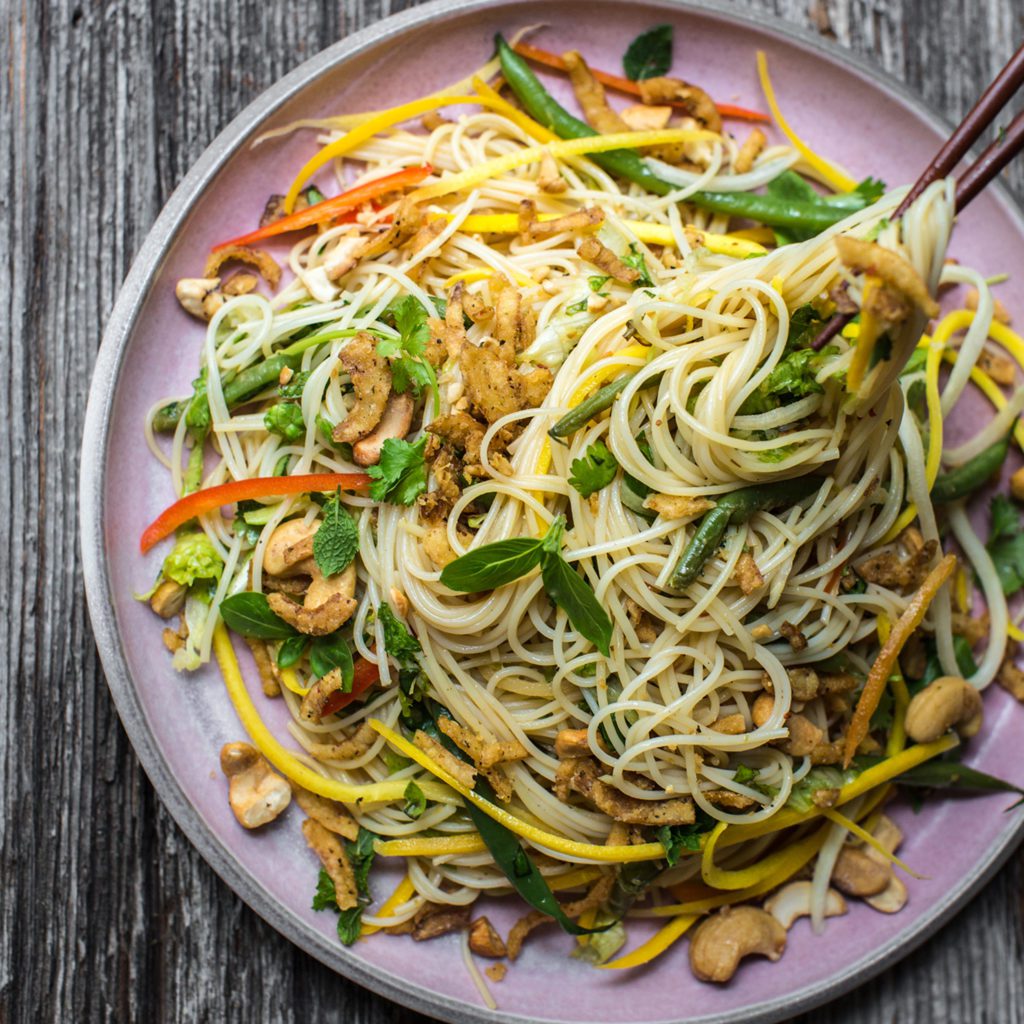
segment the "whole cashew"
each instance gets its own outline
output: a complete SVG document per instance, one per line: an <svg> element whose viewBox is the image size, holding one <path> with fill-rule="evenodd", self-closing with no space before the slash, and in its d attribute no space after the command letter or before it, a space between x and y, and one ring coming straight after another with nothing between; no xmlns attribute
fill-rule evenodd
<svg viewBox="0 0 1024 1024"><path fill-rule="evenodd" d="M848 846L842 849L833 868L832 881L836 888L849 895L860 897L874 896L886 889L893 876L891 865L887 862L876 859L860 848Z"/></svg>
<svg viewBox="0 0 1024 1024"><path fill-rule="evenodd" d="M391 391L382 418L374 430L353 445L353 458L358 465L369 466L379 463L382 448L386 439L404 439L411 425L414 408L414 402L411 394Z"/></svg>
<svg viewBox="0 0 1024 1024"><path fill-rule="evenodd" d="M764 909L772 915L787 931L798 918L811 915L812 883L808 880L800 880L788 884L771 895L764 903ZM826 892L825 917L840 916L847 912L847 904L842 895L834 889L830 888Z"/></svg>
<svg viewBox="0 0 1024 1024"><path fill-rule="evenodd" d="M922 743L936 740L954 726L962 737L972 737L980 730L982 723L982 701L980 692L960 677L945 676L937 679L913 697L908 706L905 721L906 732L914 741Z"/></svg>
<svg viewBox="0 0 1024 1024"><path fill-rule="evenodd" d="M272 770L267 762L253 746L243 742L224 744L220 754L221 769L229 781L229 803L236 818L244 828L253 829L272 821L286 809L292 798L291 787L283 777Z"/></svg>
<svg viewBox="0 0 1024 1024"><path fill-rule="evenodd" d="M333 633L350 618L357 606L355 598L357 575L354 562L341 572L330 577L324 577L314 560L310 558L296 565L295 569L311 576L311 583L307 589L301 606L279 593L270 593L267 598L270 609L300 632L308 635L319 636Z"/></svg>
<svg viewBox="0 0 1024 1024"><path fill-rule="evenodd" d="M308 523L301 518L289 520L279 525L270 536L263 557L263 571L271 575L281 577L294 575L306 572L302 564L313 555L313 538L320 524L318 520Z"/></svg>
<svg viewBox="0 0 1024 1024"><path fill-rule="evenodd" d="M727 982L734 974L741 960L748 955L757 954L763 955L774 961L779 959L786 947L786 930L769 912L752 906L726 907L700 924L694 933L690 946L690 962L693 973L699 980L720 983Z"/></svg>

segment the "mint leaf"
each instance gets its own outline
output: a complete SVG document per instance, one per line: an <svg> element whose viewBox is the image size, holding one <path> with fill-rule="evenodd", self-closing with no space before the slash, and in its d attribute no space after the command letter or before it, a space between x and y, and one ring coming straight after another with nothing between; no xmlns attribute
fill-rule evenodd
<svg viewBox="0 0 1024 1024"><path fill-rule="evenodd" d="M634 81L642 80L667 74L672 62L673 30L671 25L663 24L654 27L636 37L629 45L623 57L623 67L628 78Z"/></svg>
<svg viewBox="0 0 1024 1024"><path fill-rule="evenodd" d="M424 436L414 443L390 438L384 441L379 462L366 470L374 481L370 486L370 496L373 500L405 505L410 505L420 493L425 492L427 484L427 468L423 457L428 438Z"/></svg>
<svg viewBox="0 0 1024 1024"><path fill-rule="evenodd" d="M271 611L265 594L255 592L243 592L224 599L220 606L220 614L228 627L243 636L269 640L286 640L297 634L295 629Z"/></svg>
<svg viewBox="0 0 1024 1024"><path fill-rule="evenodd" d="M418 819L423 813L426 808L426 797L422 790L415 781L410 781L407 786L404 792L405 805L403 807L403 812L411 819Z"/></svg>
<svg viewBox="0 0 1024 1024"><path fill-rule="evenodd" d="M573 460L571 464L569 482L583 497L587 497L611 483L615 477L618 467L617 460L603 442L598 441L588 447L583 458Z"/></svg>
<svg viewBox="0 0 1024 1024"><path fill-rule="evenodd" d="M336 494L332 496L324 507L322 521L313 539L313 557L322 574L329 577L341 572L350 565L358 552L359 545L357 525L340 500L340 487Z"/></svg>
<svg viewBox="0 0 1024 1024"><path fill-rule="evenodd" d="M336 891L333 881L322 867L319 872L311 907L315 912L336 907Z"/></svg>
<svg viewBox="0 0 1024 1024"><path fill-rule="evenodd" d="M495 589L515 581L531 572L540 562L542 541L530 538L513 538L487 545L468 552L445 566L440 574L440 581L451 590L470 593Z"/></svg>

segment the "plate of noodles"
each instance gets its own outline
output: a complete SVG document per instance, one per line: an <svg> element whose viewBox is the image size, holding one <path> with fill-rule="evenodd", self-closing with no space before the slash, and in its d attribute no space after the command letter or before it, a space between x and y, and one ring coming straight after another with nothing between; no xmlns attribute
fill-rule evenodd
<svg viewBox="0 0 1024 1024"><path fill-rule="evenodd" d="M229 885L280 931L333 968L393 999L449 1020L655 1021L778 1020L850 988L929 935L993 873L1020 836L1018 736L1024 675L1013 662L1024 576L1020 459L1024 342L1011 327L1024 308L1012 270L1024 264L1024 220L1000 187L980 196L954 227L953 182L940 179L900 205L948 130L874 69L788 30L692 4L430 3L344 40L283 79L224 131L177 190L141 250L110 321L92 387L82 461L83 545L90 607L111 689L140 758L178 823Z"/></svg>

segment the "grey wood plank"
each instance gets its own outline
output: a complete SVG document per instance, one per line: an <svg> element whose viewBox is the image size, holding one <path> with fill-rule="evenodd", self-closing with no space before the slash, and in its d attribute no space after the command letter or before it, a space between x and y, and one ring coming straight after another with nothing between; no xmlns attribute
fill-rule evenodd
<svg viewBox="0 0 1024 1024"><path fill-rule="evenodd" d="M10 0L0 5L0 146L0 204L10 241L0 247L0 295L4 304L1 449L10 453L0 473L0 500L9 520L0 538L0 645L4 678L0 754L0 1024L43 1021L282 1021L333 1019L369 1024L419 1019L336 977L264 925L206 867L159 804L127 745L103 682L85 614L75 535L77 455L88 377L102 328L132 256L172 188L220 128L265 87L328 43L409 4L384 0L294 0L286 4L213 0ZM1024 7L1019 0L813 0L744 0L741 6L834 34L839 44L876 61L953 119L960 115L1024 33ZM1019 856L950 926L920 950L841 1002L800 1017L802 1024L1024 1022L1024 970L1021 953L1021 861ZM1008 176L1018 195L1024 196L1023 166Z"/></svg>

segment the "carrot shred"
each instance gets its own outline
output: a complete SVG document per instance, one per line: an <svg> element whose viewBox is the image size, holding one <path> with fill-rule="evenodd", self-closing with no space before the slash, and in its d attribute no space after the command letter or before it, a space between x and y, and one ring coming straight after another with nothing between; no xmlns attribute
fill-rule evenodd
<svg viewBox="0 0 1024 1024"><path fill-rule="evenodd" d="M513 43L513 48L520 56L550 68L564 72L567 70L563 59L558 55L524 42ZM637 83L629 79L600 70L591 68L591 73L596 79L609 88L634 96L640 96L641 92ZM715 105L722 117L767 123L771 121L767 114L735 105L715 102ZM673 106L683 106L682 102L671 102Z"/></svg>
<svg viewBox="0 0 1024 1024"><path fill-rule="evenodd" d="M849 726L844 743L844 768L849 766L858 747L868 734L870 720L876 709L897 661L898 655L913 632L921 623L928 608L943 585L951 577L957 566L957 557L948 553L929 574L911 599L906 609L892 628L888 637L870 670Z"/></svg>

